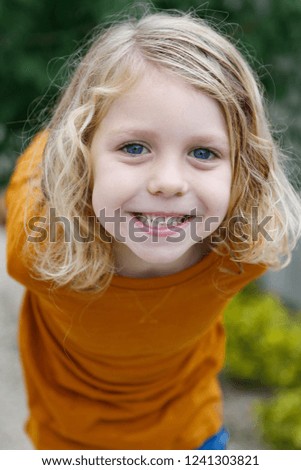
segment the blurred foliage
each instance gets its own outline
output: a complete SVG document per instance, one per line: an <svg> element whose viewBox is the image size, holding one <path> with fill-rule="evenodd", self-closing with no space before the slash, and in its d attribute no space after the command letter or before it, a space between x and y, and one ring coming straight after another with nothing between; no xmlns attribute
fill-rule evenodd
<svg viewBox="0 0 301 470"><path fill-rule="evenodd" d="M249 286L235 297L228 306L225 313L225 325L227 336L226 362L224 372L225 376L237 383L255 386L263 386L270 387L273 397L258 401L255 410L260 431L264 440L274 449L301 449L301 313L295 313L288 311L276 296L261 292L253 285Z"/></svg>
<svg viewBox="0 0 301 470"><path fill-rule="evenodd" d="M270 294L257 291L254 286L250 286L235 297L228 306L225 313L225 326L227 333L227 346L225 372L228 377L237 381L275 387L288 387L301 386L301 313L292 313L286 309L278 298Z"/></svg>
<svg viewBox="0 0 301 470"><path fill-rule="evenodd" d="M110 22L113 14L127 11L134 4L150 3L145 1L106 0L46 0L0 0L0 59L1 97L0 120L0 185L5 184L21 146L21 138L30 137L45 120L55 96L60 89L66 77L63 73L59 73L67 57L76 50L89 31L104 21ZM299 87L301 75L300 51L301 35L301 1L294 0L210 0L206 2L193 0L154 0L153 5L159 9L178 9L186 11L192 8L196 8L200 16L208 18L229 35L248 54L256 60L250 59L257 70L267 92L273 113L280 128L290 127L289 133L292 143L297 146L300 142Z"/></svg>
<svg viewBox="0 0 301 470"><path fill-rule="evenodd" d="M264 401L257 405L256 409L263 438L268 442L273 449L280 450L301 450L301 387L292 389L283 390L276 394L276 396L271 399Z"/></svg>

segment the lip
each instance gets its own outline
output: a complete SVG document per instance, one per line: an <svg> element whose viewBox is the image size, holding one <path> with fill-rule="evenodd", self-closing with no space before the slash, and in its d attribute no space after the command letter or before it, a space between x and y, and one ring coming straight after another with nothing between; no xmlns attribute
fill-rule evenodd
<svg viewBox="0 0 301 470"><path fill-rule="evenodd" d="M178 212L180 213L172 212L161 212L143 211L134 211L129 213L134 216L137 214L144 214L149 216L168 217L182 217L188 215L194 216L196 214L189 214L189 210L188 212Z"/></svg>
<svg viewBox="0 0 301 470"><path fill-rule="evenodd" d="M159 226L155 227L148 226L135 217L134 213L130 213L134 218L135 227L144 233L154 236L159 237L166 237L174 235L179 232L179 229L183 229L188 226L191 220L186 220L185 222L178 224L172 228L164 226L162 227ZM143 213L145 214L149 214L157 216L162 216L166 217L168 215L165 213L155 213ZM177 215L173 214L174 218ZM178 216L183 216L183 213ZM168 216L172 216L169 213Z"/></svg>

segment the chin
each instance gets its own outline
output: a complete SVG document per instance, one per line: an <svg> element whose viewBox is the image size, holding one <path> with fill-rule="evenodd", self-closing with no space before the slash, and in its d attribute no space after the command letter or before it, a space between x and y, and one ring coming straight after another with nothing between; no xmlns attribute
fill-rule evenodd
<svg viewBox="0 0 301 470"><path fill-rule="evenodd" d="M173 248L166 249L166 247L160 247L155 245L150 249L142 250L133 250L134 254L142 260L148 263L156 265L161 264L169 264L175 262L190 251L190 249L182 249L176 250L172 247Z"/></svg>

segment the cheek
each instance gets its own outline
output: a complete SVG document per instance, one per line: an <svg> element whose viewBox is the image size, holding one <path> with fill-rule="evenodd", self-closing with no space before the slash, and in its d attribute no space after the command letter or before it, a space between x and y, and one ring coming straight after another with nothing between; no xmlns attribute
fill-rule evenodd
<svg viewBox="0 0 301 470"><path fill-rule="evenodd" d="M229 204L230 200L231 188L231 171L228 167L218 175L216 175L215 181L212 181L211 187L215 195L215 200L218 205L223 211L227 211Z"/></svg>
<svg viewBox="0 0 301 470"><path fill-rule="evenodd" d="M97 217L98 217L100 209L101 209L101 199L102 201L101 195L98 190L99 189L95 183L93 188L92 195L92 204L93 210L96 216Z"/></svg>
<svg viewBox="0 0 301 470"><path fill-rule="evenodd" d="M105 209L107 214L111 214L115 210L122 207L124 203L129 197L131 193L131 189L132 185L129 185L127 180L125 178L121 178L113 172L107 173L105 172L100 175L96 176L94 180L94 184L92 192L92 206L94 211L97 216L100 210Z"/></svg>
<svg viewBox="0 0 301 470"><path fill-rule="evenodd" d="M216 200L215 209L216 212L220 219L220 224L226 215L229 207L230 201L230 186L226 186L226 187L221 188L218 196Z"/></svg>
<svg viewBox="0 0 301 470"><path fill-rule="evenodd" d="M229 204L231 191L230 180L228 181L212 178L214 179L208 179L208 181L200 187L199 195L201 200L203 199L204 202L208 211L212 211L213 210L219 212L227 210Z"/></svg>
<svg viewBox="0 0 301 470"><path fill-rule="evenodd" d="M204 180L199 193L200 202L204 210L204 216L206 220L206 228L209 222L210 228L209 232L211 232L217 228L221 224L227 213L230 202L231 184L231 176L227 173L217 174L207 175L207 178Z"/></svg>
<svg viewBox="0 0 301 470"><path fill-rule="evenodd" d="M98 215L100 210L110 205L110 197L112 194L112 188L109 192L106 182L106 178L100 177L96 175L94 179L94 183L92 193L92 207L97 217Z"/></svg>
<svg viewBox="0 0 301 470"><path fill-rule="evenodd" d="M231 174L230 174L224 187L225 208L225 212L227 212L228 209L230 204L231 194L231 190L232 178Z"/></svg>

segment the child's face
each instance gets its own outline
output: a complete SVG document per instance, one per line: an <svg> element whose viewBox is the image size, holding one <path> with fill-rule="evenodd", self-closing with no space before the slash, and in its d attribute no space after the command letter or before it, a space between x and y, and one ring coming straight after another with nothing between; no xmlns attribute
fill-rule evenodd
<svg viewBox="0 0 301 470"><path fill-rule="evenodd" d="M225 118L217 102L203 93L196 90L179 78L172 76L168 73L149 68L149 72L128 92L114 101L95 133L91 147L94 174L93 207L97 218L101 213L100 222L116 241L115 248L116 263L123 275L142 277L161 275L179 271L197 262L205 251L205 243L199 240L207 241L225 217L229 203L231 182L231 169L228 133ZM197 218L187 220L171 219L172 215L180 216L197 214ZM152 213L156 218L153 223L147 216ZM174 231L168 223L176 224ZM138 221L132 213L138 213Z"/></svg>

